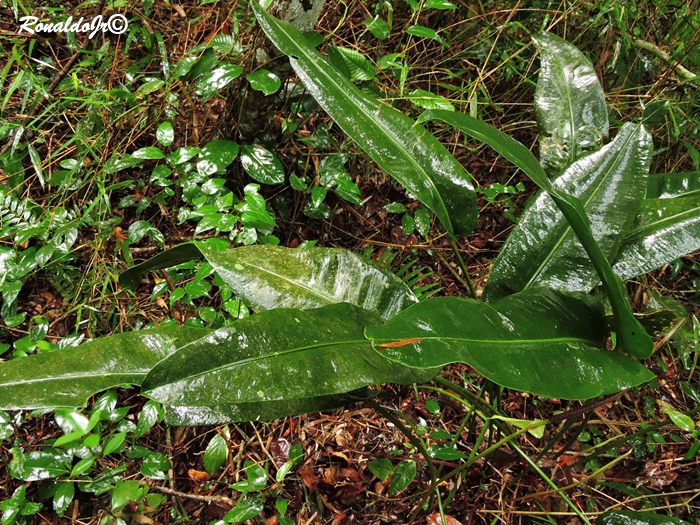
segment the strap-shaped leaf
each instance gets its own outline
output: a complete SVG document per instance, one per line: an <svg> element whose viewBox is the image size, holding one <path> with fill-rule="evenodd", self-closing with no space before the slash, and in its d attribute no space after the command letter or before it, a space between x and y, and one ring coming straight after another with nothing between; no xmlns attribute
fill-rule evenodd
<svg viewBox="0 0 700 525"><path fill-rule="evenodd" d="M637 386L654 378L652 373L636 361L619 353L604 350L605 324L602 307L585 294L569 294L546 289L531 289L490 305L471 299L445 297L419 303L394 317L378 328L369 328L366 332L381 355L402 364L420 369L441 366L454 362L464 362L489 379L503 386L547 397L570 399L586 399Z"/></svg>
<svg viewBox="0 0 700 525"><path fill-rule="evenodd" d="M669 515L663 514L659 514L647 511L641 512L622 509L614 509L604 512L596 521L596 525L691 525L691 523Z"/></svg>
<svg viewBox="0 0 700 525"><path fill-rule="evenodd" d="M340 127L349 136L382 168L404 186L406 190L422 202L435 213L451 237L466 235L472 231L476 220L477 206L470 175L436 138L424 128L392 107L388 102L379 101L359 89L314 48L307 41L301 33L290 24L273 17L255 2L251 5L262 28L276 47L290 58L291 65L312 96Z"/></svg>
<svg viewBox="0 0 700 525"><path fill-rule="evenodd" d="M685 197L700 194L700 171L695 172L660 174L656 174L650 175L648 180L646 198L649 199L665 199L679 197Z"/></svg>
<svg viewBox="0 0 700 525"><path fill-rule="evenodd" d="M559 180L552 184L530 151L518 142L499 130L483 122L461 113L435 110L423 113L419 121L438 120L449 124L469 135L484 142L525 172L555 202L569 226L559 226L564 232L553 247L549 248L546 254L553 254L566 238L568 227L572 229L584 249L604 287L614 314L613 322L617 337L617 348L640 358L647 358L653 350L653 342L639 322L634 318L623 283L613 270L606 256L597 241L592 228L600 235L601 228L609 228L610 224L604 222L592 224L580 199L567 193ZM612 157L613 162L599 162L612 174L616 175L611 179L616 182L621 176L619 166L630 163L636 153L645 158L647 167L651 144L646 133L640 125L622 129L616 141L618 146L611 145L602 155ZM515 243L519 235L524 235L526 244L535 245L541 242L537 235L547 236L551 230L543 231L540 227L533 236L527 230L522 234L511 233L507 243ZM629 177L640 177L640 173L624 168L623 172ZM624 212L633 216L636 212L631 203ZM537 267L549 259L551 255L535 260ZM589 185L581 182L578 186L597 188L597 184ZM569 169L579 172L578 162ZM552 229L556 224L548 221L547 226ZM550 212L553 216L556 211L550 204ZM597 159L601 155L596 153L589 156ZM598 169L602 176L609 172ZM506 274L506 278L511 279L518 277ZM496 281L503 279L496 272ZM508 247L504 246L499 259ZM584 175L590 175L589 170L584 170ZM633 193L640 188L630 188Z"/></svg>
<svg viewBox="0 0 700 525"><path fill-rule="evenodd" d="M390 271L374 266L355 254L346 250L330 248L298 248L294 249L272 246L244 246L220 252L200 247L195 244L183 244L160 254L147 261L124 272L120 277L120 282L123 286L132 287L139 282L140 276L145 272L154 271L198 257L205 257L222 279L249 305L257 311L279 308L294 308L307 309L343 302L347 302L368 310L376 311L385 319L419 300L405 283Z"/></svg>
<svg viewBox="0 0 700 525"><path fill-rule="evenodd" d="M376 353L364 335L365 326L377 326L382 321L379 316L346 303L342 303L311 310L278 309L266 311L238 321L229 327L220 329L202 339L179 348L177 352L157 364L142 384L142 391L148 396L167 405L212 406L238 405L248 403L282 401L341 394L374 384L392 382L407 384L427 381L440 370L415 370L385 359Z"/></svg>
<svg viewBox="0 0 700 525"><path fill-rule="evenodd" d="M580 157L601 147L608 136L609 130L608 118L603 89L590 61L573 45L548 32L542 32L532 38L539 49L541 65L535 96L535 105L536 117L540 131L540 152L542 165L549 174L554 174L566 168Z"/></svg>
<svg viewBox="0 0 700 525"><path fill-rule="evenodd" d="M642 207L633 227L625 239L617 257L614 269L624 279L629 279L660 267L680 257L700 249L700 194L695 193L689 196L666 199L649 199L642 201Z"/></svg>
<svg viewBox="0 0 700 525"><path fill-rule="evenodd" d="M361 389L356 391L335 395L308 398L249 403L235 405L206 407L200 406L165 406L165 422L170 425L183 426L216 425L232 422L261 421L276 419L292 415L331 410L366 400L380 393L378 390Z"/></svg>
<svg viewBox="0 0 700 525"><path fill-rule="evenodd" d="M174 352L177 346L196 340L209 333L209 329L174 325L114 335L85 343L77 347L15 359L0 363L0 409L11 410L84 406L91 395L103 390L125 384L139 385L145 376L157 362Z"/></svg>
<svg viewBox="0 0 700 525"><path fill-rule="evenodd" d="M626 124L612 142L596 152L578 160L551 184L554 188L580 199L590 220L593 236L608 260L614 261L625 236L632 227L642 199L651 156L651 138L641 125ZM548 194L541 192L522 215L503 246L491 272L485 292L490 301L533 286L546 286L569 290L590 291L600 280L586 252L562 213L554 204Z"/></svg>

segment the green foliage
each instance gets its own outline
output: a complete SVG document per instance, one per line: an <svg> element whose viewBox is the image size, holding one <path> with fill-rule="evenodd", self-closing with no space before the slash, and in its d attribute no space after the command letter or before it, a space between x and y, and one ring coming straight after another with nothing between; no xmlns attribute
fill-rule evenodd
<svg viewBox="0 0 700 525"><path fill-rule="evenodd" d="M205 257L207 261L186 291L193 298L208 292L201 279L212 272L258 314L228 326L210 330L186 327L141 331L100 340L80 348L107 356L124 353L118 367L107 375L97 359L83 360L82 389L59 399L48 390L35 385L74 379L70 370L81 351L47 354L3 364L0 397L7 408L81 405L89 394L125 382L141 385L144 394L165 405L165 420L181 425L277 417L301 411L326 409L370 394L362 388L386 382L409 383L427 381L449 362L464 361L497 384L550 397L585 399L651 381L653 375L630 357L606 351L607 333L601 307L592 297L569 290L587 291L601 278L613 309L618 349L646 358L652 341L632 314L621 283L610 266L638 212L648 172L650 137L641 125L625 125L613 142L581 158L579 154L552 184L528 149L504 134L471 117L452 111L430 110L419 121L442 120L487 143L528 174L543 190L521 219L496 264L490 287L500 290L489 305L472 299L442 298L419 301L402 279L343 250L310 248L293 250L271 246L248 246L222 252L203 245L182 245L124 273L121 284L134 288L143 273ZM317 99L335 101L325 109L371 154L432 209L452 236L454 225L466 226L464 214L474 196L465 174L450 179L454 190L443 194L445 169L457 163L427 131L359 91L289 27L255 8L258 19L280 48L296 56L291 63ZM167 159L171 167L190 165L184 170L183 199L206 208L206 200L188 196L188 184L201 184L205 179L187 180L187 173L207 177L221 172L239 153L234 142L215 141L200 149L179 149L167 156L157 147L142 148L130 156L135 161ZM256 185L247 185L245 199L235 206L243 224L256 235L236 234L239 244L254 242L259 234L269 236L275 224ZM264 183L279 183L285 177L278 159L262 146L245 146L242 151L248 171ZM572 78L561 56L581 60L572 49L558 57L549 47L566 48L565 42L540 37L551 68L564 70L555 87L561 91ZM598 101L598 86L589 83L563 101L566 117L586 112L587 96ZM570 130L563 151L594 149L576 120L557 124ZM343 156L326 157L324 185L341 180ZM156 405L147 404L134 431L141 436L161 416ZM56 364L30 383L16 381L27 376L33 358ZM320 209L326 189L317 186L311 192L315 209ZM240 501L241 517L257 508L256 499ZM146 468L155 476L166 465L153 456ZM399 158L413 167L411 172L394 173ZM209 451L209 470L214 470L222 455ZM209 179L212 196L222 197L215 179ZM411 137L424 149L407 148L404 141ZM677 230L692 237L676 218L671 220ZM391 482L395 493L404 488L403 481ZM167 125L158 139L167 143ZM431 156L430 169L419 159ZM134 344L139 352L125 353ZM539 288L543 284L563 291ZM552 80L544 75L545 88ZM395 205L390 211L405 212Z"/></svg>
<svg viewBox="0 0 700 525"><path fill-rule="evenodd" d="M476 201L470 176L436 138L403 114L357 88L304 38L291 24L277 20L253 2L252 6L262 28L280 50L291 57L290 61L298 76L320 105L347 134L363 148L372 159L436 214L451 237L469 234L475 225Z"/></svg>

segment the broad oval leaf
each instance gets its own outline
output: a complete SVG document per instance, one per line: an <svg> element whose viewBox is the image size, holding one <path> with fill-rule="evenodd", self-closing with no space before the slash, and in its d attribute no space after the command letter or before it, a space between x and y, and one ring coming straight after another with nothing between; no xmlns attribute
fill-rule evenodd
<svg viewBox="0 0 700 525"><path fill-rule="evenodd" d="M252 88L263 93L264 95L268 96L277 92L281 86L281 79L275 74L265 69L260 69L247 75L246 78L250 83Z"/></svg>
<svg viewBox="0 0 700 525"><path fill-rule="evenodd" d="M283 183L285 175L283 167L279 159L274 153L259 145L245 145L241 147L241 153L240 157L244 169L253 179L264 184L274 185Z"/></svg>
<svg viewBox="0 0 700 525"><path fill-rule="evenodd" d="M223 436L217 433L209 442L204 453L204 465L206 472L212 475L224 464L228 456L228 446Z"/></svg>
<svg viewBox="0 0 700 525"><path fill-rule="evenodd" d="M195 86L195 93L205 101L212 97L243 73L243 67L232 64L222 64L220 67L206 74L199 80Z"/></svg>
<svg viewBox="0 0 700 525"><path fill-rule="evenodd" d="M650 175L648 180L646 198L649 199L665 199L679 197L686 197L700 194L700 171L695 172L660 174L656 174Z"/></svg>
<svg viewBox="0 0 700 525"><path fill-rule="evenodd" d="M472 231L476 221L477 206L470 175L436 138L424 128L386 103L373 98L359 89L306 41L295 27L268 14L254 1L251 5L262 28L281 52L289 56L293 68L311 94L336 123L383 169L404 186L406 190L430 208L438 217L450 236L465 235Z"/></svg>
<svg viewBox="0 0 700 525"><path fill-rule="evenodd" d="M140 276L149 271L154 271L204 256L222 278L245 302L258 311L279 308L298 308L307 309L343 302L347 302L368 310L376 311L386 319L419 300L407 285L391 272L373 265L348 250L328 248L298 248L294 249L264 245L244 246L221 252L199 247L195 244L187 243L168 250L139 265L128 270L120 276L120 285L133 289L138 285Z"/></svg>
<svg viewBox="0 0 700 525"><path fill-rule="evenodd" d="M173 352L177 346L196 340L211 332L207 329L183 326L168 326L104 337L75 347L52 352L14 359L0 363L0 408L8 410L26 410L30 409L85 406L90 396L105 389L125 384L138 385L155 364Z"/></svg>
<svg viewBox="0 0 700 525"><path fill-rule="evenodd" d="M603 89L590 61L573 45L548 32L542 32L532 38L540 51L541 70L539 74L535 97L535 108L538 125L540 129L540 152L542 165L548 173L553 174L567 167L583 155L595 151L600 148L608 136L609 130L608 118Z"/></svg>
<svg viewBox="0 0 700 525"><path fill-rule="evenodd" d="M569 399L587 399L637 386L653 379L654 375L638 362L619 353L605 350L605 322L602 307L586 294L570 294L547 289L533 289L507 298L492 305L471 299L445 297L419 303L394 317L378 328L368 328L367 332L381 356L418 369L438 367L454 362L464 362L492 381L503 386L547 397Z"/></svg>
<svg viewBox="0 0 700 525"><path fill-rule="evenodd" d="M522 215L506 241L495 263L485 290L487 300L492 301L533 286L547 286L565 290L590 291L600 280L586 252L565 218L546 192L541 192ZM625 236L634 222L644 191L652 150L651 138L641 125L626 124L614 140L597 152L578 160L551 184L554 188L580 199L590 219L593 235L608 260L614 260Z"/></svg>
<svg viewBox="0 0 700 525"><path fill-rule="evenodd" d="M399 463L394 470L389 489L389 495L393 496L410 485L410 483L414 480L417 473L417 467L415 461L411 460L404 460Z"/></svg>
<svg viewBox="0 0 700 525"><path fill-rule="evenodd" d="M365 326L377 326L382 320L377 315L345 303L311 310L278 309L264 312L238 321L231 326L217 330L206 337L180 348L178 352L158 363L141 385L144 394L167 405L220 406L336 395L379 383L392 382L407 384L430 380L439 370L415 370L385 359L373 350L372 345L364 336Z"/></svg>
<svg viewBox="0 0 700 525"><path fill-rule="evenodd" d="M624 279L629 279L660 267L678 258L700 249L700 193L690 196L667 199L649 199L642 201L641 209L633 227L624 240L614 265L614 270Z"/></svg>
<svg viewBox="0 0 700 525"><path fill-rule="evenodd" d="M229 140L213 140L203 147L199 153L199 159L197 163L197 170L200 174L208 176L218 173L223 173L226 167L230 165L239 153L239 147L236 142Z"/></svg>

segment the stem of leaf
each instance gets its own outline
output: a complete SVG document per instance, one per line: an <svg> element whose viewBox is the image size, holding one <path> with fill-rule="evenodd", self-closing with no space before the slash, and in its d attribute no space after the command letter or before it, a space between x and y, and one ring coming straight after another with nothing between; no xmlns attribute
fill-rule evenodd
<svg viewBox="0 0 700 525"><path fill-rule="evenodd" d="M388 411L374 401L370 399L365 401L368 405L378 412L392 423L404 434L414 447L420 451L427 463L427 467L430 475L431 481L430 487L428 493L430 496L430 505L432 505L433 492L437 487L437 476L435 468L429 453L422 439L417 436L402 423L395 414L399 414L405 418L404 415L396 411Z"/></svg>
<svg viewBox="0 0 700 525"><path fill-rule="evenodd" d="M492 422L507 436L490 447L483 452L469 459L467 462L440 479L438 482L445 481L460 471L466 468L475 461L489 454L507 443L511 445L531 467L536 472L542 477L584 523L591 525L589 520L567 496L517 444L514 439L528 430L526 427L513 432L509 425L503 422L497 420ZM456 393L468 398L473 399L474 396L469 392L438 376L435 378L435 382L439 383ZM480 411L475 409L457 395L451 394L443 390L443 394L448 395L456 400L461 402L473 410L486 421L489 420L488 416ZM487 412L496 412L493 408L483 403L483 400L478 400Z"/></svg>
<svg viewBox="0 0 700 525"><path fill-rule="evenodd" d="M457 245L454 239L449 238L449 243L457 259L458 264L464 275L464 280L465 280L471 296L476 299L477 297L476 291L473 284L463 259L460 253Z"/></svg>

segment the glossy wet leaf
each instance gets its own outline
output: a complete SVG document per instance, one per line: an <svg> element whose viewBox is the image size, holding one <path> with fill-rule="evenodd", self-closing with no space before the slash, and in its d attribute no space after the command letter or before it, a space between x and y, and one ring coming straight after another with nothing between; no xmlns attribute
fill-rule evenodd
<svg viewBox="0 0 700 525"><path fill-rule="evenodd" d="M417 471L416 463L412 460L406 460L399 463L394 470L390 484L389 491L389 495L393 496L410 485L410 484L415 478Z"/></svg>
<svg viewBox="0 0 700 525"><path fill-rule="evenodd" d="M374 475L378 478L383 481L389 478L394 472L394 467L390 460L385 458L381 458L373 461L368 465L368 470Z"/></svg>
<svg viewBox="0 0 700 525"><path fill-rule="evenodd" d="M683 413L676 410L669 406L662 406L662 411L667 414L673 423L681 429L687 432L692 432L695 428L695 423L693 419L689 416Z"/></svg>
<svg viewBox="0 0 700 525"><path fill-rule="evenodd" d="M375 69L370 60L361 53L355 49L336 46L334 48L340 55L344 61L350 73L352 79L360 81L372 80L376 75Z"/></svg>
<svg viewBox="0 0 700 525"><path fill-rule="evenodd" d="M79 346L42 354L37 354L0 363L0 408L11 410L84 406L91 395L112 387L125 384L139 384L155 364L175 350L175 346L198 339L210 332L206 329L193 327L168 326L105 337Z"/></svg>
<svg viewBox="0 0 700 525"><path fill-rule="evenodd" d="M410 369L382 358L364 337L364 326L375 326L382 320L377 315L345 303L312 310L277 309L260 313L238 321L229 327L218 330L203 339L182 347L174 354L158 363L152 370L142 385L142 391L148 396L167 405L211 406L295 399L341 394L366 386L386 382L407 383L420 382L434 376L437 370L422 371Z"/></svg>
<svg viewBox="0 0 700 525"><path fill-rule="evenodd" d="M143 263L123 273L120 277L120 285L133 289L138 283L141 275L149 271L154 271L204 256L223 280L243 299L256 310L267 310L275 308L314 308L341 302L348 302L368 310L377 311L383 318L388 318L418 300L410 288L391 272L373 265L348 250L315 247L294 249L259 245L241 247L221 252L199 248L194 244L187 243L166 251Z"/></svg>
<svg viewBox="0 0 700 525"><path fill-rule="evenodd" d="M481 121L461 113L433 110L423 114L418 121L435 120L442 121L487 144L519 168L553 200L568 224L561 227L565 233L569 226L581 244L602 283L613 310L613 324L616 334L617 349L640 358L648 358L653 350L653 342L638 320L634 318L625 288L619 276L614 272L606 255L596 239L595 228L598 235L607 231L609 224L592 223L580 198L567 192L566 188L559 179L568 180L562 175L553 185L531 152L520 143L499 130ZM600 159L600 151L570 166L573 175L579 171L606 174L606 167L614 174L613 181L619 183L619 168L624 164L631 165L648 162L650 146L648 136L641 126L624 125L616 140L624 144L610 145L602 155L612 156L614 161L610 159ZM644 175L626 168L624 179ZM634 204L628 201L629 206L623 212L630 214L636 211ZM524 241L529 245L537 245L538 239L534 235L531 240ZM507 242L516 243L517 236L512 231ZM577 186L596 188L596 186L579 181ZM538 256L536 264L546 263L548 255L543 258ZM549 235L550 230L542 231L541 226L535 225L540 234ZM630 157L628 150L641 154L641 158ZM495 267L489 279L492 283L498 279L498 274L493 278ZM550 253L556 253L556 247L544 251ZM517 276L509 274L508 278L518 280ZM502 296L516 290L502 291ZM550 213L557 213L553 207L549 206ZM583 168L591 163L591 159L595 160L589 168ZM490 292L488 283L485 292ZM636 136L638 140L628 140ZM633 193L640 189L632 188ZM494 296L487 294L487 299Z"/></svg>
<svg viewBox="0 0 700 525"><path fill-rule="evenodd" d="M650 175L648 180L646 198L649 199L665 199L679 197L686 197L700 194L700 171L695 172L660 174L656 174Z"/></svg>
<svg viewBox="0 0 700 525"><path fill-rule="evenodd" d="M205 101L212 97L222 89L228 85L242 74L243 68L240 66L232 64L225 64L204 75L195 85L195 93Z"/></svg>
<svg viewBox="0 0 700 525"><path fill-rule="evenodd" d="M381 355L411 367L422 368L440 367L452 362L464 362L492 381L500 385L546 397L569 399L587 399L637 386L654 378L652 373L636 361L619 353L605 350L606 335L604 314L601 306L586 294L572 294L546 289L533 289L509 297L491 305L476 300L453 297L444 297L422 302L395 316L379 328L368 328L366 332Z"/></svg>
<svg viewBox="0 0 700 525"><path fill-rule="evenodd" d="M250 83L251 87L256 90L261 92L266 95L270 95L275 93L281 88L281 80L277 75L265 69L260 69L247 75L246 78Z"/></svg>
<svg viewBox="0 0 700 525"><path fill-rule="evenodd" d="M265 402L255 402L230 405L198 406L165 406L165 422L170 425L185 426L217 425L232 422L255 421L266 421L299 414L326 411L357 403L375 396L377 391L363 389L342 394L296 399L280 400Z"/></svg>
<svg viewBox="0 0 700 525"><path fill-rule="evenodd" d="M264 507L263 501L261 495L254 495L250 496L247 496L242 500L237 503L235 507L226 514L222 520L226 523L242 523L259 515L262 511Z"/></svg>
<svg viewBox="0 0 700 525"><path fill-rule="evenodd" d="M149 146L137 150L132 153L132 157L137 159L148 160L156 160L163 159L165 156L163 152L160 148L156 147Z"/></svg>
<svg viewBox="0 0 700 525"><path fill-rule="evenodd" d="M593 236L607 258L611 261L615 259L625 236L634 223L642 199L651 156L651 138L643 127L626 124L615 139L597 152L578 160L551 184L556 188L580 199L591 222ZM523 214L503 246L490 275L486 292L489 301L532 286L546 286L569 290L589 291L599 282L599 278L586 252L568 222L546 193L541 192Z"/></svg>
<svg viewBox="0 0 700 525"><path fill-rule="evenodd" d="M217 433L213 437L209 442L204 453L204 468L211 476L224 464L228 456L228 450L226 441L222 435Z"/></svg>
<svg viewBox="0 0 700 525"><path fill-rule="evenodd" d="M269 246L249 246L223 252L206 251L205 255L219 275L233 290L256 310L266 310L283 307L308 309L341 302L347 302L368 310L377 311L383 318L388 318L418 300L412 291L393 273L370 264L355 254L345 250L329 248L301 248L293 249Z"/></svg>
<svg viewBox="0 0 700 525"><path fill-rule="evenodd" d="M629 279L658 268L678 258L700 249L700 193L691 196L668 199L649 199L642 201L641 209L631 230L624 240L616 259L614 269L624 279Z"/></svg>
<svg viewBox="0 0 700 525"><path fill-rule="evenodd" d="M267 14L254 2L252 6L260 24L267 35L282 52L290 57L290 61L298 76L315 99L339 126L379 165L436 214L450 236L465 235L471 232L475 224L477 207L470 176L459 163L433 135L391 106L368 95L356 87L323 56L306 42L302 36L294 27Z"/></svg>
<svg viewBox="0 0 700 525"><path fill-rule="evenodd" d="M159 125L156 131L156 137L159 143L164 146L169 146L174 140L174 131L173 127L171 123L166 121Z"/></svg>
<svg viewBox="0 0 700 525"><path fill-rule="evenodd" d="M603 513L596 521L596 525L691 525L689 522L670 516L662 514L658 514L651 512L639 512L627 510L610 510Z"/></svg>
<svg viewBox="0 0 700 525"><path fill-rule="evenodd" d="M408 98L417 106L426 109L439 109L451 111L454 111L454 107L449 100L442 96L434 94L428 91L420 89L417 89L408 94Z"/></svg>
<svg viewBox="0 0 700 525"><path fill-rule="evenodd" d="M53 497L53 507L55 512L60 516L66 511L71 503L72 503L75 491L75 483L65 482L63 483L58 483L57 486L56 491Z"/></svg>
<svg viewBox="0 0 700 525"><path fill-rule="evenodd" d="M607 111L603 89L591 63L576 47L551 33L542 32L532 38L540 51L541 70L539 74L535 96L535 110L540 133L540 153L543 166L549 175L556 173L566 168L584 154L595 151L602 146L608 135L609 128Z"/></svg>
<svg viewBox="0 0 700 525"><path fill-rule="evenodd" d="M229 140L214 140L205 145L199 153L199 158L197 164L197 170L200 174L208 176L218 173L223 173L226 168L230 165L239 153L239 147L236 142Z"/></svg>
<svg viewBox="0 0 700 525"><path fill-rule="evenodd" d="M253 179L264 184L281 184L284 182L285 174L283 166L279 159L274 153L259 145L245 145L241 147L241 161L244 169Z"/></svg>

